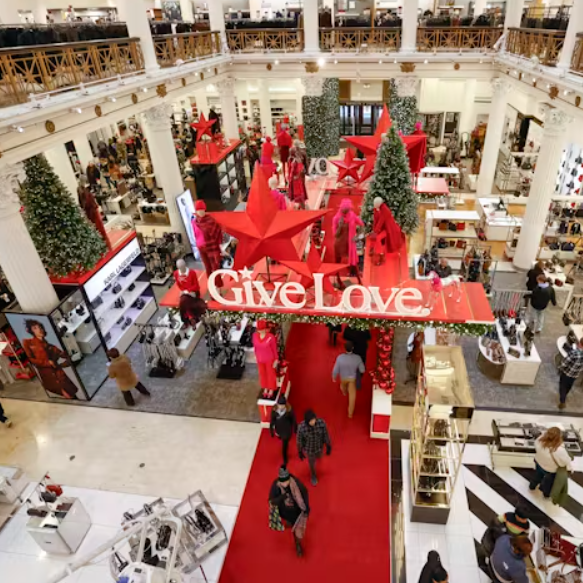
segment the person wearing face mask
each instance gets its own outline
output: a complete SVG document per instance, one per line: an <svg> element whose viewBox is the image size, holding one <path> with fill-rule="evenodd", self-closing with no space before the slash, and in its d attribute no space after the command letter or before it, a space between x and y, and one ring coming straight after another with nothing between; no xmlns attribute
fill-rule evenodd
<svg viewBox="0 0 583 583"><path fill-rule="evenodd" d="M542 274L537 276L537 285L532 292L530 304L527 316L528 324L536 334L541 333L544 323L544 313L550 303L557 305L554 289L547 279L545 275Z"/></svg>
<svg viewBox="0 0 583 583"><path fill-rule="evenodd" d="M206 214L206 203L202 200L197 200L195 204L195 215L192 220L192 225L197 247L200 253L205 269L207 276L211 276L212 272L221 268L221 257L223 254L221 248L223 233L221 228L215 220L210 215ZM216 285L221 288L223 284L220 276L215 279Z"/></svg>
<svg viewBox="0 0 583 583"><path fill-rule="evenodd" d="M288 452L289 442L297 431L297 423L294 411L284 395L280 395L277 403L272 410L270 425L270 431L271 437L277 435L282 442L282 447L283 465L287 467L288 461Z"/></svg>

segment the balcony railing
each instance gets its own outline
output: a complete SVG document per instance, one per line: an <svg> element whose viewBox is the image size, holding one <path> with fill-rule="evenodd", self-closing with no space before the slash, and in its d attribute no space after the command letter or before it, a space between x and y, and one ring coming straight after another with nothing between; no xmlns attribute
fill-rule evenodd
<svg viewBox="0 0 583 583"><path fill-rule="evenodd" d="M229 50L233 52L243 53L248 52L301 52L304 47L304 35L302 29L293 29L283 28L281 29L230 30L227 31L227 39Z"/></svg>
<svg viewBox="0 0 583 583"><path fill-rule="evenodd" d="M571 71L580 75L583 75L583 33L579 33L577 36L577 40L572 57L571 64Z"/></svg>
<svg viewBox="0 0 583 583"><path fill-rule="evenodd" d="M556 65L563 47L565 36L565 31L556 31L536 29L511 28L508 32L506 48L507 52L522 56L527 58L538 57L542 65L551 66Z"/></svg>
<svg viewBox="0 0 583 583"><path fill-rule="evenodd" d="M0 107L28 101L29 95L50 92L87 83L103 81L122 75L138 72L144 69L143 59L138 38L124 38L107 40L30 46L15 48L0 49Z"/></svg>
<svg viewBox="0 0 583 583"><path fill-rule="evenodd" d="M321 50L339 52L345 51L352 52L377 52L398 51L400 47L401 37L401 30L398 28L326 28L320 30L320 46Z"/></svg>
<svg viewBox="0 0 583 583"><path fill-rule="evenodd" d="M215 31L211 32L204 32L161 35L153 36L154 46L158 63L162 67L174 66L178 60L186 61L209 57L221 53L221 47L220 34Z"/></svg>
<svg viewBox="0 0 583 583"><path fill-rule="evenodd" d="M426 52L439 51L489 51L494 50L494 46L503 34L503 28L485 27L420 27L417 31L417 47L418 51Z"/></svg>

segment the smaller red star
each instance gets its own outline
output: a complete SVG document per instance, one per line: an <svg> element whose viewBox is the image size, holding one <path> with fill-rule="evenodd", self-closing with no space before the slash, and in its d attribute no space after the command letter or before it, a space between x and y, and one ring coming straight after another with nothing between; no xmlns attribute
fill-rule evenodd
<svg viewBox="0 0 583 583"><path fill-rule="evenodd" d="M359 178L358 183L361 184L369 178L374 175L375 169L376 159L376 155L367 155L366 160Z"/></svg>
<svg viewBox="0 0 583 583"><path fill-rule="evenodd" d="M320 273L324 274L323 284L325 292L332 293L336 292L335 291L327 276L333 275L348 267L348 264L323 263L320 254L315 246L311 244L306 262L296 261L279 261L284 265L297 273L301 276L300 282L302 286L307 289L314 285L314 273Z"/></svg>
<svg viewBox="0 0 583 583"><path fill-rule="evenodd" d="M216 120L207 120L202 112L198 122L194 122L190 125L197 130L197 142L200 141L203 136L206 135L213 137L211 129Z"/></svg>
<svg viewBox="0 0 583 583"><path fill-rule="evenodd" d="M364 164L364 160L356 159L354 157L354 151L349 148L346 152L344 160L340 161L331 161L339 170L337 181L341 182L346 180L346 178L351 177L356 183L359 180L358 173L359 168Z"/></svg>

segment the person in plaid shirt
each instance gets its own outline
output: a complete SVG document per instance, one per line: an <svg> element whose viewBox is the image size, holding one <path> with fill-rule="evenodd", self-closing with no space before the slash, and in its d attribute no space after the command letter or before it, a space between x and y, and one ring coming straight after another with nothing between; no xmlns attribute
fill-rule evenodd
<svg viewBox="0 0 583 583"><path fill-rule="evenodd" d="M300 460L308 458L311 476L311 483L315 486L318 482L315 470L315 464L317 459L321 457L324 446L326 446L326 454L330 456L331 450L331 444L329 435L325 421L317 417L313 410L307 410L304 416L304 421L300 423L297 432L297 447Z"/></svg>
<svg viewBox="0 0 583 583"><path fill-rule="evenodd" d="M559 367L560 375L559 388L560 402L558 406L560 409L564 409L566 405L565 403L567 396L579 374L583 371L583 339L581 339L573 350L568 354Z"/></svg>

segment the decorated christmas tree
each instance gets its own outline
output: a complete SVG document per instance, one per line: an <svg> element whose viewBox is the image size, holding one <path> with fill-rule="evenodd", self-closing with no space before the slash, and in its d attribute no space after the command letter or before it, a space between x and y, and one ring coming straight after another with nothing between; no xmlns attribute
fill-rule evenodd
<svg viewBox="0 0 583 583"><path fill-rule="evenodd" d="M376 197L382 198L391 210L395 219L405 234L411 234L417 229L419 220L418 213L418 197L411 185L411 177L408 158L404 144L393 125L383 139L377 155L374 177L367 192L362 209L361 217L365 224L368 231L372 230L373 218L373 202Z"/></svg>
<svg viewBox="0 0 583 583"><path fill-rule="evenodd" d="M64 276L74 272L88 270L94 267L106 250L106 245L94 226L90 223L42 154L28 159L24 162L26 178L22 185L21 197L24 207L24 219L33 241L46 269L51 275Z"/></svg>
<svg viewBox="0 0 583 583"><path fill-rule="evenodd" d="M415 129L415 125L418 120L418 110L417 99L414 95L402 97L398 95L397 87L394 79L390 79L390 92L389 107L391 117L398 131L400 131L405 135L410 135Z"/></svg>
<svg viewBox="0 0 583 583"><path fill-rule="evenodd" d="M324 82L322 99L324 108L324 113L326 117L325 125L327 150L327 156L335 156L339 154L340 148L340 116L339 93L339 80L336 78L327 78Z"/></svg>
<svg viewBox="0 0 583 583"><path fill-rule="evenodd" d="M314 96L304 96L302 104L306 150L309 158L318 158L338 155L340 146L339 82L336 78L325 79L323 84L322 95L318 97Z"/></svg>

